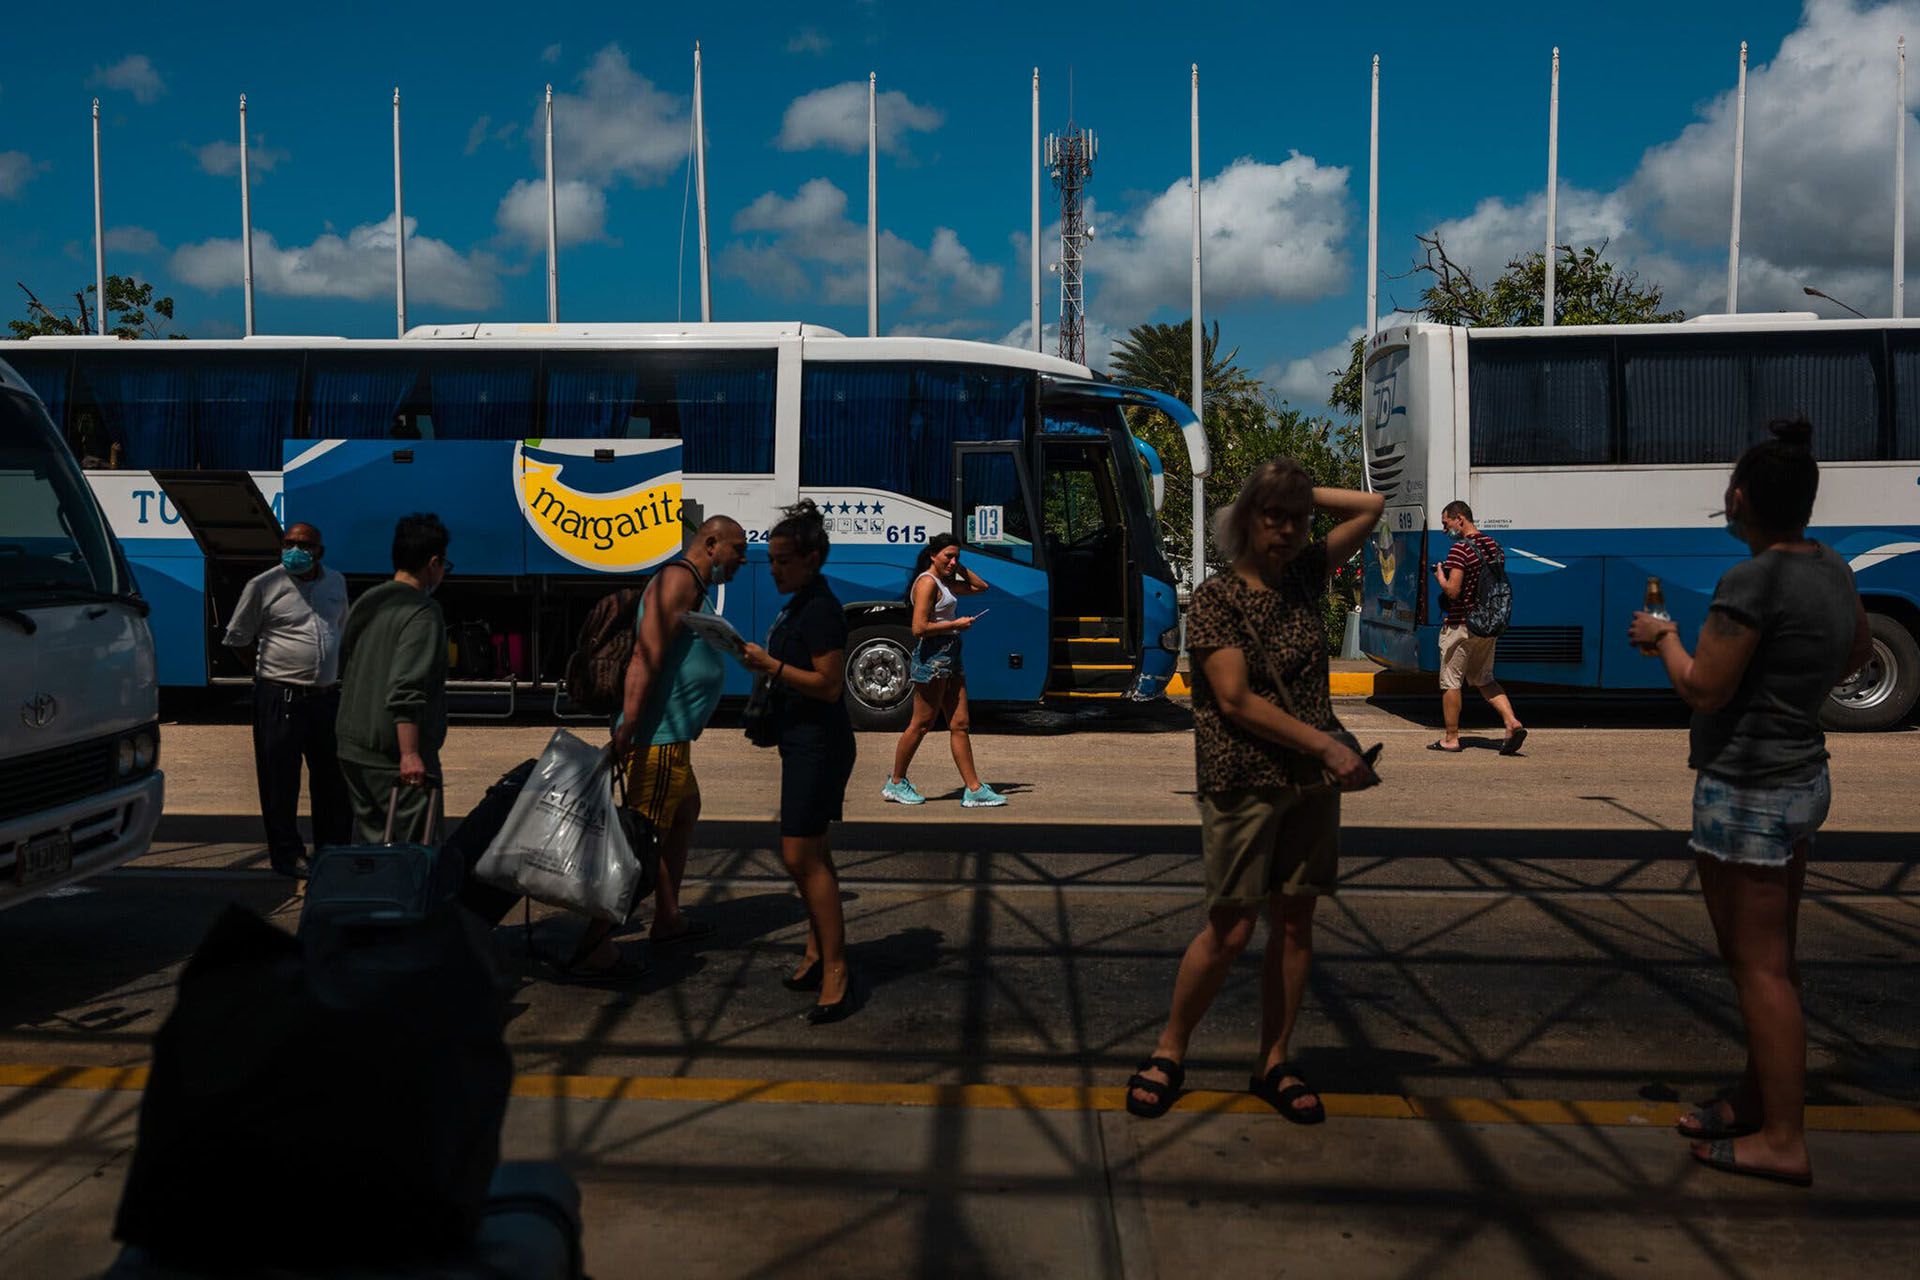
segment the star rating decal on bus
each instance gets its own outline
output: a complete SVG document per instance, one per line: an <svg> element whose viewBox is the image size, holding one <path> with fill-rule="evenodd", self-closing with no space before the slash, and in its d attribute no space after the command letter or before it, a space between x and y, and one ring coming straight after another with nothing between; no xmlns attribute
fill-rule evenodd
<svg viewBox="0 0 1920 1280"><path fill-rule="evenodd" d="M828 513L836 511L841 514L866 514L871 513L877 515L884 513L884 505L877 501L870 503L862 502L851 504L841 500L837 505L830 501L824 505L823 510Z"/></svg>

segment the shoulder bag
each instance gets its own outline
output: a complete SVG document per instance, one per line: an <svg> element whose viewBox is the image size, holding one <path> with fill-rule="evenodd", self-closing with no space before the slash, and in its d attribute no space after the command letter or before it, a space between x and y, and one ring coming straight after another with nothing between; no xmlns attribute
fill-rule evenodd
<svg viewBox="0 0 1920 1280"><path fill-rule="evenodd" d="M1383 749L1382 742L1363 749L1353 734L1343 728L1322 730L1359 756L1365 769L1365 777L1359 785L1351 788L1340 788L1333 774L1308 753L1288 748L1290 755L1318 774L1317 778L1297 785L1331 787L1348 790L1365 790L1381 784L1381 780L1374 767ZM1266 646L1264 638L1244 613L1239 613L1244 634L1252 638L1260 659L1274 685L1284 711L1291 717L1304 723L1311 723L1300 712Z"/></svg>

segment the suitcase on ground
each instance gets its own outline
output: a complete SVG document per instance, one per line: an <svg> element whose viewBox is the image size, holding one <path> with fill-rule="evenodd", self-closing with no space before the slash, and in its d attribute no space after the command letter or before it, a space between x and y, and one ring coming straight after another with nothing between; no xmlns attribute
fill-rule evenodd
<svg viewBox="0 0 1920 1280"><path fill-rule="evenodd" d="M447 856L435 846L438 788L430 788L424 827L413 842L395 843L393 829L400 790L395 786L381 845L327 847L312 860L300 924L302 933L319 923L360 926L417 924L458 893L466 869L458 856Z"/></svg>
<svg viewBox="0 0 1920 1280"><path fill-rule="evenodd" d="M456 859L462 866L465 877L458 894L460 903L490 925L499 925L520 897L515 892L485 883L472 875L473 868L502 828L538 760L529 758L503 775L446 838L441 847L442 856Z"/></svg>

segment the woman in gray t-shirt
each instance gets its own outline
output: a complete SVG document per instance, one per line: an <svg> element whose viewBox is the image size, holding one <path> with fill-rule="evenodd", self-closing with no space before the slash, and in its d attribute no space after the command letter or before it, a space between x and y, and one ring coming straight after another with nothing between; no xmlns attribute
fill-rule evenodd
<svg viewBox="0 0 1920 1280"><path fill-rule="evenodd" d="M1812 837L1828 813L1829 781L1819 709L1835 685L1865 662L1870 652L1870 630L1848 566L1832 550L1805 537L1819 483L1805 419L1772 423L1772 438L1748 450L1737 462L1724 499L1729 532L1750 547L1751 558L1729 570L1719 581L1694 653L1689 654L1672 621L1636 612L1628 638L1657 652L1675 689L1693 710L1689 765L1697 772L1691 846L1719 948L1735 985L1747 1031L1748 1061L1741 1082L1681 1119L1678 1132L1694 1139L1693 1157L1714 1169L1805 1186L1812 1180L1804 1134L1805 1036L1794 950L1798 908Z"/></svg>

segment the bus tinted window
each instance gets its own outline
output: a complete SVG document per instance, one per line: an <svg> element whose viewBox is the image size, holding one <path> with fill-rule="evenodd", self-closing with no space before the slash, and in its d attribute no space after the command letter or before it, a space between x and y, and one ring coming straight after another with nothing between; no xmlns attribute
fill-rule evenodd
<svg viewBox="0 0 1920 1280"><path fill-rule="evenodd" d="M281 463L280 442L292 432L299 381L298 355L235 352L146 354L116 352L80 355L76 361L67 435L84 466L135 469L194 467L259 470L277 469Z"/></svg>
<svg viewBox="0 0 1920 1280"><path fill-rule="evenodd" d="M547 357L546 392L547 435L561 438L682 439L684 472L702 474L767 474L773 471L776 352L768 350L735 352L553 353Z"/></svg>
<svg viewBox="0 0 1920 1280"><path fill-rule="evenodd" d="M812 487L867 487L902 493L933 507L946 508L952 501L954 443L1024 439L1034 375L1025 371L976 365L809 362L803 377L801 436L801 485Z"/></svg>
<svg viewBox="0 0 1920 1280"><path fill-rule="evenodd" d="M423 385L419 390L427 423L417 425L422 437L449 440L516 440L538 435L534 418L534 389L537 365L532 353L489 353L472 355L436 355L425 363Z"/></svg>
<svg viewBox="0 0 1920 1280"><path fill-rule="evenodd" d="M418 418L425 408L420 351L316 353L311 359L305 435L318 439L421 438Z"/></svg>
<svg viewBox="0 0 1920 1280"><path fill-rule="evenodd" d="M292 435L300 374L299 357L222 352L195 362L192 367L196 449L199 466L216 469L279 470L283 462L281 442Z"/></svg>
<svg viewBox="0 0 1920 1280"><path fill-rule="evenodd" d="M1815 455L1824 460L1864 459L1879 456L1880 389L1871 335L1794 335L1743 338L1738 346L1721 337L1711 342L1625 339L1620 343L1624 394L1621 462L1656 464L1731 464L1745 448L1763 438L1768 420L1801 415L1813 422Z"/></svg>
<svg viewBox="0 0 1920 1280"><path fill-rule="evenodd" d="M1473 466L1525 466L1603 464L1612 460L1611 345L1603 340L1530 339L1508 342L1469 341L1470 435Z"/></svg>
<svg viewBox="0 0 1920 1280"><path fill-rule="evenodd" d="M64 432L66 427L66 408L72 360L70 356L62 353L8 350L6 360L32 389L45 406L52 423Z"/></svg>
<svg viewBox="0 0 1920 1280"><path fill-rule="evenodd" d="M1891 379L1893 391L1891 421L1891 458L1901 460L1920 460L1920 333L1895 333L1890 344Z"/></svg>

